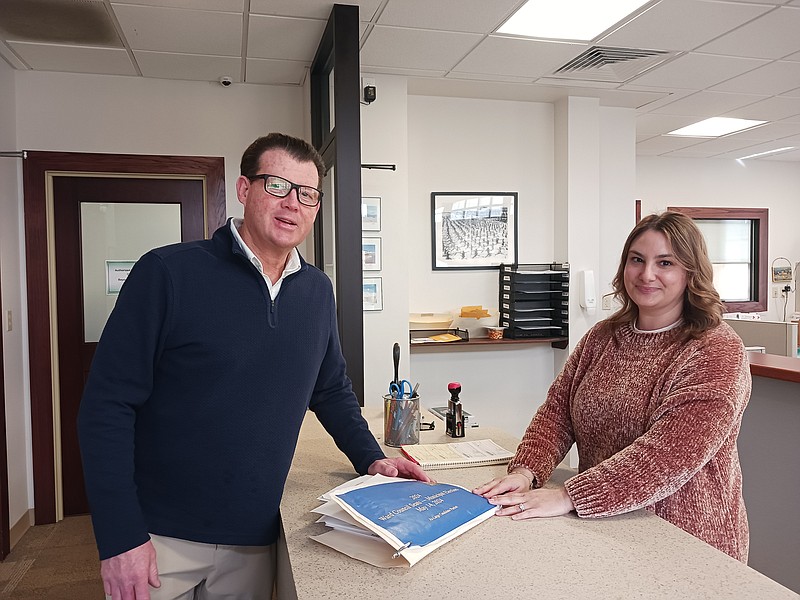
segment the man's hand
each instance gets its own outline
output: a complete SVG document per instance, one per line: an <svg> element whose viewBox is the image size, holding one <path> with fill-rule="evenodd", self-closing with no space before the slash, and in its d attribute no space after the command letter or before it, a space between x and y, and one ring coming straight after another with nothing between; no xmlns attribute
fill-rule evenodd
<svg viewBox="0 0 800 600"><path fill-rule="evenodd" d="M372 475L379 474L391 477L401 477L409 479L414 479L425 482L431 482L432 480L419 465L405 458L400 457L398 458L386 458L377 460L371 464L368 470L368 474Z"/></svg>
<svg viewBox="0 0 800 600"><path fill-rule="evenodd" d="M150 600L149 586L160 587L155 548L150 540L144 544L118 555L101 561L101 574L103 581L105 594L109 596L114 600Z"/></svg>

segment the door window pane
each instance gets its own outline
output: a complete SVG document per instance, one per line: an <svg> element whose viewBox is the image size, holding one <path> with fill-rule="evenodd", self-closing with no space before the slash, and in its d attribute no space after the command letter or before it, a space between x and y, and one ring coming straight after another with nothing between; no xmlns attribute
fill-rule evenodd
<svg viewBox="0 0 800 600"><path fill-rule="evenodd" d="M180 204L116 203L98 203L82 202L80 206L81 234L81 251L85 342L97 342L116 301L119 286L124 281L126 269L142 255L153 248L181 241Z"/></svg>

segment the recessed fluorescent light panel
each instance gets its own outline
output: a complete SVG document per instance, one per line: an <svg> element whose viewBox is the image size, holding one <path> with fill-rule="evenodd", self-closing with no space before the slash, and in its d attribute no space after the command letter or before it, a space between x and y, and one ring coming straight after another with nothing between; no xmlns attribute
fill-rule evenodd
<svg viewBox="0 0 800 600"><path fill-rule="evenodd" d="M775 149L758 153L752 154L738 158L737 160L742 160L754 158L783 152L793 150L796 148L794 147L784 147Z"/></svg>
<svg viewBox="0 0 800 600"><path fill-rule="evenodd" d="M502 25L496 32L538 38L590 41L648 2L650 0L615 0L611 1L589 0L529 0Z"/></svg>
<svg viewBox="0 0 800 600"><path fill-rule="evenodd" d="M751 120L734 118L714 117L693 124L673 131L666 134L672 136L697 137L718 137L748 129L764 124L766 121Z"/></svg>

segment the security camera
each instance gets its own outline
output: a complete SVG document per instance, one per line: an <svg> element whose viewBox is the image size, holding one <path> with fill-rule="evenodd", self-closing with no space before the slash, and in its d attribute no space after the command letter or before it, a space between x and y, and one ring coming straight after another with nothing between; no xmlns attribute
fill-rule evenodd
<svg viewBox="0 0 800 600"><path fill-rule="evenodd" d="M227 87L231 86L233 82L232 78L227 76L224 76L219 79L220 86L221 84L223 87Z"/></svg>
<svg viewBox="0 0 800 600"><path fill-rule="evenodd" d="M364 104L369 104L375 101L376 97L376 83L374 78L370 77L362 77L362 95Z"/></svg>

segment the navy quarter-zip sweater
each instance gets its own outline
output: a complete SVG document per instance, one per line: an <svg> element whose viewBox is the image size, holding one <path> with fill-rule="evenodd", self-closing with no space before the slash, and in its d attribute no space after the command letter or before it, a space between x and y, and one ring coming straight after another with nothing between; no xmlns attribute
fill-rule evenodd
<svg viewBox="0 0 800 600"><path fill-rule="evenodd" d="M100 339L80 407L78 425L85 480L101 560L146 543L151 533L199 542L232 545L269 545L277 540L280 501L306 409L311 409L359 473L365 473L372 461L385 457L364 421L346 371L338 336L332 287L326 275L303 261L301 269L284 280L279 294L273 303L264 280L232 237L228 222L208 240L177 244L150 251L135 263Z"/></svg>

